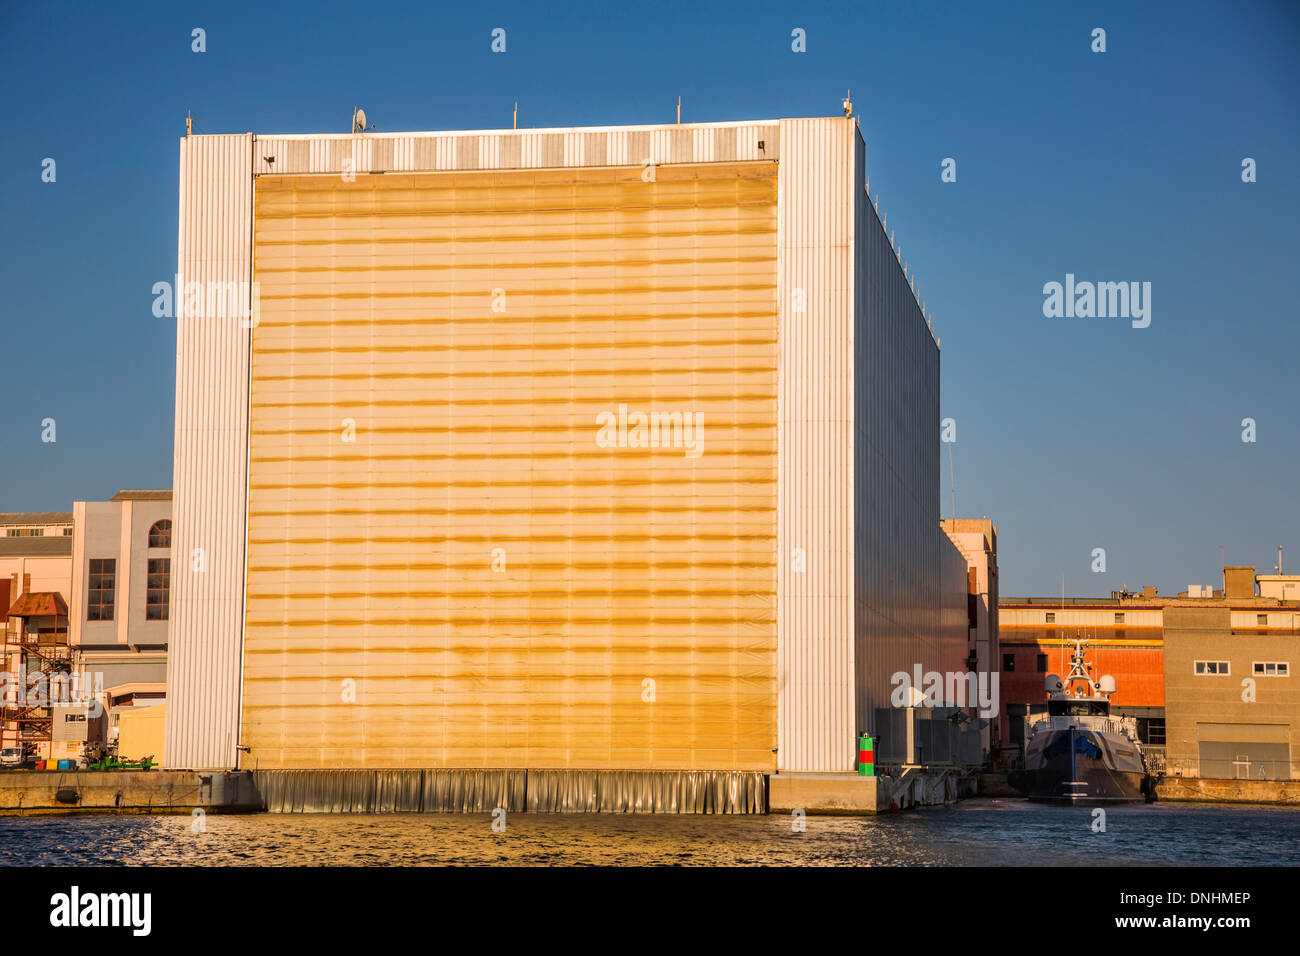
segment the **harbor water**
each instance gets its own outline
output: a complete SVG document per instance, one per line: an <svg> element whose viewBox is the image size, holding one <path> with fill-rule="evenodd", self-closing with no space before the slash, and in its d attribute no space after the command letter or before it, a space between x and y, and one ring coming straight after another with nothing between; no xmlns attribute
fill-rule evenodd
<svg viewBox="0 0 1300 956"><path fill-rule="evenodd" d="M1044 806L1017 799L973 798L952 806L870 817L770 815L736 816L605 814L392 814L276 814L184 816L75 815L0 818L0 864L52 866L181 865L223 866L462 865L783 865L834 866L919 865L1241 866L1300 865L1300 810L1236 805L1162 803L1107 808L1103 822L1092 809Z"/></svg>

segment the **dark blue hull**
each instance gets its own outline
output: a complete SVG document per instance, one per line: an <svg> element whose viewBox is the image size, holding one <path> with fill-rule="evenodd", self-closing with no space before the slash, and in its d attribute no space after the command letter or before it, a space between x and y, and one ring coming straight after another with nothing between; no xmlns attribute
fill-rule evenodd
<svg viewBox="0 0 1300 956"><path fill-rule="evenodd" d="M1035 740L1026 769L1009 774L1008 783L1034 801L1074 805L1091 805L1144 802L1152 798L1151 779L1135 746L1123 738L1079 728L1071 728L1043 733L1042 740Z"/></svg>

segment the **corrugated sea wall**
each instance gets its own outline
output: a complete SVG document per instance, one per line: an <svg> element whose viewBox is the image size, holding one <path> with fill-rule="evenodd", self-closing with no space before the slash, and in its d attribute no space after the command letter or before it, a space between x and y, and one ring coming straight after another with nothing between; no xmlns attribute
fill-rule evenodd
<svg viewBox="0 0 1300 956"><path fill-rule="evenodd" d="M392 812L455 813L488 813L500 807L510 812L558 812L763 814L767 809L767 780L763 773L728 771L680 771L460 770L290 770L254 771L254 777L265 808L271 812L377 813Z"/></svg>

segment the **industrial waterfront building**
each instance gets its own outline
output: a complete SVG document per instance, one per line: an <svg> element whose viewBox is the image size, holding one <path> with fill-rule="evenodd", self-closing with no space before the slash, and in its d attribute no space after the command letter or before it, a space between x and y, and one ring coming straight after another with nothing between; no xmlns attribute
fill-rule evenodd
<svg viewBox="0 0 1300 956"><path fill-rule="evenodd" d="M1256 575L1253 566L1225 567L1223 587L1192 586L1175 597L1162 597L1150 586L1141 593L1116 592L1109 598L1004 598L1000 608L1002 654L1003 754L1010 762L1022 750L1026 726L1045 712L1043 680L1048 672L1059 674L1067 640L1086 638L1094 673L1114 675L1119 688L1111 703L1113 713L1136 718L1141 742L1155 768L1171 776L1300 780L1300 681L1295 674L1300 647L1300 601L1280 597L1300 580L1294 575Z"/></svg>
<svg viewBox="0 0 1300 956"><path fill-rule="evenodd" d="M853 118L680 125L431 133L188 136L181 141L174 540L165 766L194 769L513 769L843 774L856 769L858 733L873 731L895 672L964 670L969 638L967 562L938 525L939 348L865 186L865 145Z"/></svg>
<svg viewBox="0 0 1300 956"><path fill-rule="evenodd" d="M133 708L163 703L166 695L166 654L170 600L170 491L121 491L107 502L76 501L71 512L0 515L0 612L4 627L3 669L10 690L0 713L0 742L38 760L83 758L88 745L112 742L121 714ZM32 695L18 678L39 682L39 694ZM101 706L87 708L91 699Z"/></svg>

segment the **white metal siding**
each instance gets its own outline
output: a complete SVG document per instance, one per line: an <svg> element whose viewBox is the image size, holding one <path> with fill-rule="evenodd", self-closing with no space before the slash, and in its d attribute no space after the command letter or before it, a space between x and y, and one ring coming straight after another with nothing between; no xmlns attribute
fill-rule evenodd
<svg viewBox="0 0 1300 956"><path fill-rule="evenodd" d="M174 476L173 554L164 767L205 769L234 767L236 761L243 624L243 594L247 472L249 331L242 316L189 315L178 312ZM249 135L191 137L181 140L177 308L188 283L249 283L251 279L253 137ZM201 548L207 569L195 571L194 554ZM313 148L313 162L322 161Z"/></svg>
<svg viewBox="0 0 1300 956"><path fill-rule="evenodd" d="M503 131L297 136L293 135L259 136L256 140L252 169L258 174L344 173L344 160L351 159L354 173L380 172L618 166L643 164L647 159L656 164L778 160L780 137L777 122L733 124L684 124L677 126ZM837 120L806 120L812 123L841 122ZM195 140L218 137L190 137Z"/></svg>
<svg viewBox="0 0 1300 956"><path fill-rule="evenodd" d="M778 768L787 771L846 771L854 762L853 577L853 245L855 124L848 119L781 120L782 159L779 168L778 298L780 313L778 408ZM792 570L793 549L802 549L806 563L802 574ZM798 289L803 291L805 312L791 311Z"/></svg>
<svg viewBox="0 0 1300 956"><path fill-rule="evenodd" d="M890 706L891 675L921 666L923 671L963 671L967 637L965 560L942 529L939 518L939 350L881 222L864 189L865 144L856 136L857 164L854 195L857 244L854 377L855 620L856 720L858 729L878 732L874 710Z"/></svg>

